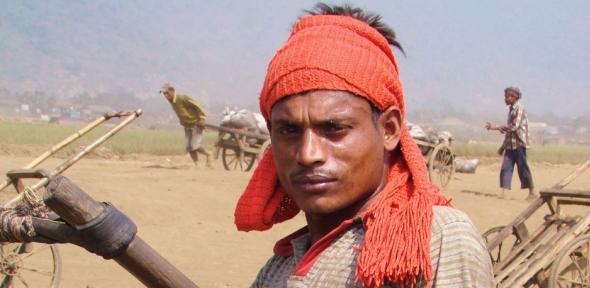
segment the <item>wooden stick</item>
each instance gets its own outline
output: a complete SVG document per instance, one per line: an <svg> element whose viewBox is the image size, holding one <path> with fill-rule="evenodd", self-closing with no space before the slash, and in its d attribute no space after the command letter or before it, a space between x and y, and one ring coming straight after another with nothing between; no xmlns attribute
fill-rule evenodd
<svg viewBox="0 0 590 288"><path fill-rule="evenodd" d="M145 285L149 287L165 288L182 287L196 287L198 286L194 283L175 267L161 256L138 236L136 235L125 251L113 259ZM62 217L65 221L74 226L84 225L97 217L103 211L104 206L63 176L59 176L49 184L44 200L46 205Z"/></svg>
<svg viewBox="0 0 590 288"><path fill-rule="evenodd" d="M99 138L89 145L84 149L74 156L69 159L65 161L57 167L51 172L51 177L47 178L43 178L38 182L31 187L34 190L38 190L43 187L49 182L50 178L59 175L76 163L99 146L137 118L142 114L142 110L138 109L130 114L124 114L129 116L123 121ZM5 204L4 207L12 207L22 199L23 194L18 194L17 196Z"/></svg>
<svg viewBox="0 0 590 288"><path fill-rule="evenodd" d="M563 189L559 189L552 188L548 189L545 189L540 192L541 196L546 197L556 197L585 198L589 198L590 200L590 191L588 190L577 190L569 189L567 190Z"/></svg>
<svg viewBox="0 0 590 288"><path fill-rule="evenodd" d="M504 267L515 261L516 257L522 253L532 245L537 245L533 243L540 242L546 235L551 234L556 232L557 226L552 224L553 222L546 221L534 232L530 238L514 247L509 251L508 255L505 256L504 259L494 265L493 270L495 275L498 275L501 271L505 270ZM554 231L548 231L552 229Z"/></svg>
<svg viewBox="0 0 590 288"><path fill-rule="evenodd" d="M588 168L590 167L590 160L589 160L578 167L568 175L559 182L552 187L554 189L561 189L568 185L570 183L576 178L584 171Z"/></svg>
<svg viewBox="0 0 590 288"><path fill-rule="evenodd" d="M30 169L36 167L51 156L72 142L81 137L107 120L107 113L87 125L76 132L55 145L32 161L23 167L23 169ZM12 179L7 177L4 182L0 184L0 191L12 184Z"/></svg>
<svg viewBox="0 0 590 288"><path fill-rule="evenodd" d="M544 198L538 198L528 206L525 211L518 215L515 220L511 223L505 226L487 245L487 250L490 251L494 249L507 237L512 233L515 226L523 222L531 216L544 202Z"/></svg>
<svg viewBox="0 0 590 288"><path fill-rule="evenodd" d="M233 128L216 126L208 124L206 124L205 127L210 129L219 131L223 132L232 133L249 137L256 138L262 140L266 140L270 138L270 136L269 135L252 132L242 130Z"/></svg>

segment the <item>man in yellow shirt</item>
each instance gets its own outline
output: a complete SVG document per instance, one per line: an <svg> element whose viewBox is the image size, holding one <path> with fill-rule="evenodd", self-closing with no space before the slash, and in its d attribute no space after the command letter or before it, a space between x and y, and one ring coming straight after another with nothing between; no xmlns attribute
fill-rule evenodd
<svg viewBox="0 0 590 288"><path fill-rule="evenodd" d="M201 146L202 142L202 136L205 126L206 114L200 104L193 99L185 95L176 94L174 87L167 83L162 86L160 91L170 103L173 109L177 115L181 124L184 128L187 141L186 149L189 154L196 165L198 165L198 152L206 156L206 166L212 168L210 160L210 153L208 152Z"/></svg>

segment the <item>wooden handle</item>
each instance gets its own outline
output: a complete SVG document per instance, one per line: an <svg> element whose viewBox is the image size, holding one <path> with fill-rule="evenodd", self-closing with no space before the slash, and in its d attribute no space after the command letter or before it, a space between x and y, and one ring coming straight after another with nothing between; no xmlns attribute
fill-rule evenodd
<svg viewBox="0 0 590 288"><path fill-rule="evenodd" d="M113 259L145 285L149 287L167 288L180 287L199 287L160 255L137 235L125 251ZM104 208L103 204L95 200L85 192L74 184L68 179L62 176L58 176L54 180L50 182L47 188L47 192L44 198L46 205L59 215L68 223L73 226L80 226L90 222L102 212Z"/></svg>
<svg viewBox="0 0 590 288"><path fill-rule="evenodd" d="M90 222L98 216L104 209L103 204L95 200L65 177L63 176L58 176L53 180L51 181L47 187L47 192L44 196L44 202L49 207L65 221L72 226L80 226Z"/></svg>

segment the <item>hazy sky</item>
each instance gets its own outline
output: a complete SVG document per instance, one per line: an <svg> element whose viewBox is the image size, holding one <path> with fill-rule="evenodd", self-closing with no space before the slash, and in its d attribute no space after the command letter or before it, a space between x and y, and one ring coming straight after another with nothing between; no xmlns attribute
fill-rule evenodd
<svg viewBox="0 0 590 288"><path fill-rule="evenodd" d="M538 114L551 111L564 115L586 115L590 113L590 67L590 1L352 1L348 2L381 14L385 22L394 28L407 55L396 52L410 110L424 108L468 110L476 112L503 111L503 88L513 85L521 87L525 102L531 112ZM142 45L156 43L145 52L101 56L101 50L96 51L96 63L115 63L99 72L117 77L93 79L94 71L86 71L84 66L78 67L78 76L67 77L70 88L79 84L80 89L92 89L94 84L101 89L126 85L122 76L133 77L132 64L114 66L118 63L141 63L142 70L151 69L145 62L153 62L154 71L139 76L131 90L143 97L158 89L163 81L172 81L180 88L210 104L216 101L243 105L256 103L268 61L288 36L290 27L305 8L311 8L317 1L118 1L112 0L81 2L77 4L67 1L28 2L28 8L22 8L21 1L0 0L0 7L21 7L17 14L8 9L0 13L0 37L4 28L41 17L57 18L62 26L104 25L116 21L118 29L102 29L99 33L119 34L129 41L112 44L133 47L136 35L141 35ZM20 44L0 43L0 76L10 75L10 50L19 49ZM51 89L51 74L30 75L26 88ZM71 34L72 43L66 40L69 51L77 46L114 48L104 43L76 43L75 38L88 36ZM0 78L0 86L19 87L18 83L8 83ZM47 54L31 53L32 61ZM91 27L69 31L99 31ZM50 42L60 37L45 37L43 42ZM93 5L105 9L89 10ZM344 3L339 0L326 3ZM77 61L72 55L68 61ZM96 17L89 20L83 17Z"/></svg>

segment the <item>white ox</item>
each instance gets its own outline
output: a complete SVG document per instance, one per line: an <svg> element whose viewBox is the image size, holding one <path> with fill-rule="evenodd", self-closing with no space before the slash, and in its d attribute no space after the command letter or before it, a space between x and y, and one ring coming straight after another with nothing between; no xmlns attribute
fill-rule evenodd
<svg viewBox="0 0 590 288"><path fill-rule="evenodd" d="M263 134L269 134L264 117L260 113L252 112L246 109L242 109L225 107L225 108L222 114L221 126L226 127L238 129L243 129L252 132Z"/></svg>

